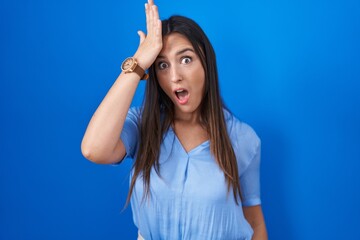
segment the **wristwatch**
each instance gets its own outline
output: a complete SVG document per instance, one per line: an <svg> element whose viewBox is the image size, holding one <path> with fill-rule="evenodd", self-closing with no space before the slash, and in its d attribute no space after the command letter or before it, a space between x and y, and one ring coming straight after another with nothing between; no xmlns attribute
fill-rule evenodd
<svg viewBox="0 0 360 240"><path fill-rule="evenodd" d="M121 66L122 71L125 73L131 73L133 72L139 75L140 79L146 80L148 78L148 74L145 73L145 70L140 67L137 62L135 58L133 57L127 57L123 62Z"/></svg>

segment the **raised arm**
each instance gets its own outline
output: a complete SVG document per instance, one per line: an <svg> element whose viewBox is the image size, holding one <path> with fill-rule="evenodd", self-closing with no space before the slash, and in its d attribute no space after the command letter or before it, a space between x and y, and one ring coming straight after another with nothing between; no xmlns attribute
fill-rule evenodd
<svg viewBox="0 0 360 240"><path fill-rule="evenodd" d="M107 164L119 162L125 156L126 152L125 148L120 138L120 135L124 125L125 119L140 79L139 75L135 73L122 73L118 77L102 101L93 115L88 125L81 144L81 150L84 157L91 161L96 163ZM139 30L140 43L134 57L137 61L139 66L143 69L148 69L155 60L162 48L162 43L161 22L159 18L158 8L154 4L153 0L149 0L145 6L147 34Z"/></svg>

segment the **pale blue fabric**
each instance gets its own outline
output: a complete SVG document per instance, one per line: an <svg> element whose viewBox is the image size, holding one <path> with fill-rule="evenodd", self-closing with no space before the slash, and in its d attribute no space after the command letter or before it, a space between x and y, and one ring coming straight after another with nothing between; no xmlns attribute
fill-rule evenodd
<svg viewBox="0 0 360 240"><path fill-rule="evenodd" d="M253 231L243 215L242 206L252 206L261 204L260 197L259 168L260 164L260 141L256 134L250 126L240 121L225 109L224 111L228 132L237 158L242 194L242 202L236 206L232 191L227 192L227 187L223 172L218 166L210 152L210 142L206 141L188 152L185 151L171 127L164 136L160 151L160 177L153 168L151 173L150 188L150 198L143 200L143 183L141 177L137 180L131 200L131 204L134 222L142 236L147 240L154 239L194 239L201 240L222 239L226 240L237 239L251 239ZM140 108L131 108L128 113L121 136L127 152L127 157L135 158L138 145Z"/></svg>

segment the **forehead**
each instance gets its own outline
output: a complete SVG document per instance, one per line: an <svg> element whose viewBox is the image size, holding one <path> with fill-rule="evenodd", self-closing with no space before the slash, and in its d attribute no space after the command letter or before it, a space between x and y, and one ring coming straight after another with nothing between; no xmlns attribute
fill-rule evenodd
<svg viewBox="0 0 360 240"><path fill-rule="evenodd" d="M193 49L193 47L191 43L184 35L177 33L172 33L168 35L166 35L163 39L163 47L159 55L164 56L170 56L174 54L180 50L187 48Z"/></svg>

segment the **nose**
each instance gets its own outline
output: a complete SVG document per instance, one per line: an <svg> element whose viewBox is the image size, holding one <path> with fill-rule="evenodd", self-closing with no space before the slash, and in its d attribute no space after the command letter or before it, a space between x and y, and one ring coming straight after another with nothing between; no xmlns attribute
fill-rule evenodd
<svg viewBox="0 0 360 240"><path fill-rule="evenodd" d="M175 83L181 81L182 79L182 75L180 69L177 69L179 68L173 65L170 69L170 76L169 76L171 81Z"/></svg>

